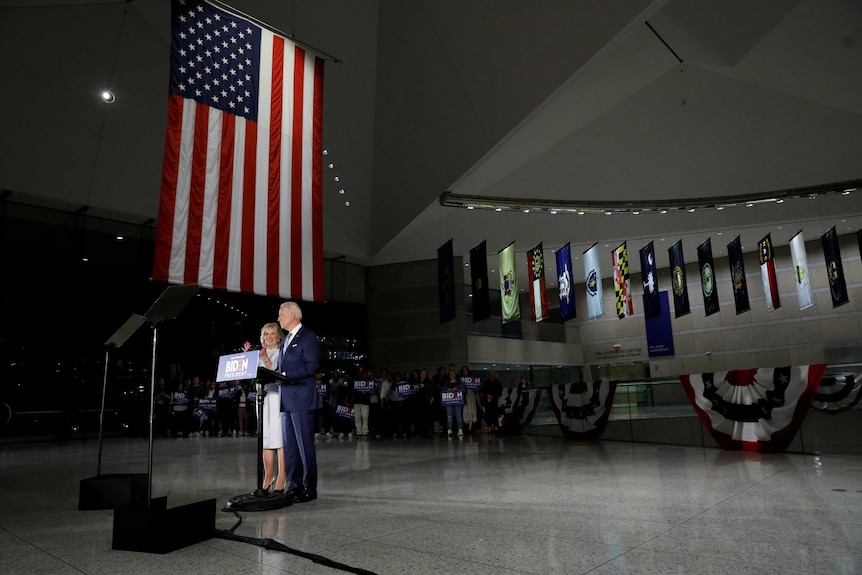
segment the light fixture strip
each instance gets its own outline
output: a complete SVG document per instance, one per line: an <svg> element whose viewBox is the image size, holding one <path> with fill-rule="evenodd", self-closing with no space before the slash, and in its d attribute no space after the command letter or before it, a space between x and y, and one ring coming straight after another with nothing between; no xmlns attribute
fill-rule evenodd
<svg viewBox="0 0 862 575"><path fill-rule="evenodd" d="M458 194L447 191L440 195L439 202L442 206L460 208L494 210L498 212L509 211L552 213L564 212L580 214L651 213L665 214L669 211L689 211L716 209L745 206L751 207L758 204L781 203L788 199L804 198L809 199L836 194L847 195L859 191L862 186L862 180L855 180L808 187L759 193L709 197L681 198L669 200L635 201L611 201L605 202L556 200L528 198L511 198Z"/></svg>

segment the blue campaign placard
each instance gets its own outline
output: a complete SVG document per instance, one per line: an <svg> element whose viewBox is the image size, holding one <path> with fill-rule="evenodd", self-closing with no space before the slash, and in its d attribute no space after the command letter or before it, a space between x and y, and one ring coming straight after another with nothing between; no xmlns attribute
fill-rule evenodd
<svg viewBox="0 0 862 575"><path fill-rule="evenodd" d="M355 420L354 411L352 407L345 405L337 405L336 408L335 414L337 417L349 420Z"/></svg>
<svg viewBox="0 0 862 575"><path fill-rule="evenodd" d="M472 390L481 390L482 380L481 376L471 375L462 376L460 378L460 382L464 385L465 389Z"/></svg>
<svg viewBox="0 0 862 575"><path fill-rule="evenodd" d="M198 406L200 410L207 411L211 411L217 408L216 404L217 398L199 398L198 402Z"/></svg>
<svg viewBox="0 0 862 575"><path fill-rule="evenodd" d="M251 379L256 378L259 351L250 351L248 352L227 355L219 357L219 363L216 381L218 382Z"/></svg>
<svg viewBox="0 0 862 575"><path fill-rule="evenodd" d="M456 405L464 405L464 391L457 389L444 389L441 393L441 406Z"/></svg>
<svg viewBox="0 0 862 575"><path fill-rule="evenodd" d="M406 397L411 396L417 393L418 389L418 385L414 383L410 382L397 382L396 387L397 393L399 397Z"/></svg>
<svg viewBox="0 0 862 575"><path fill-rule="evenodd" d="M353 392L359 394L375 394L380 381L370 378L356 378L353 383Z"/></svg>

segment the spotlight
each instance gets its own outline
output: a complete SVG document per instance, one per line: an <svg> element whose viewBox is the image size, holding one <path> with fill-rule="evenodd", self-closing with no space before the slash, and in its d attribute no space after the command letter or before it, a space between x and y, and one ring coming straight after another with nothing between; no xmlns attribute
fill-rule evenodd
<svg viewBox="0 0 862 575"><path fill-rule="evenodd" d="M112 91L106 90L101 93L101 97L104 102L107 103L113 103L116 99L115 95Z"/></svg>

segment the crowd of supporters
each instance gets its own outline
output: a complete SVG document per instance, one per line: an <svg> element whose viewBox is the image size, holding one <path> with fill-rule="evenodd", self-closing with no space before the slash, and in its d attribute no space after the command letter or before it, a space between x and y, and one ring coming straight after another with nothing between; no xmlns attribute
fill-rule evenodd
<svg viewBox="0 0 862 575"><path fill-rule="evenodd" d="M214 383L211 379L202 384L198 376L169 384L162 378L158 379L154 395L153 425L154 435L170 437L218 437L255 435L257 427L255 406L256 396L255 387L251 381Z"/></svg>
<svg viewBox="0 0 862 575"><path fill-rule="evenodd" d="M354 373L336 372L329 375L316 374L318 389L323 404L316 414L315 429L319 438L399 438L422 437L445 432L449 438L462 437L466 434L498 431L498 401L503 391L502 383L493 370L482 376L471 373L468 366L462 366L460 371L451 366L438 368L432 377L424 367L402 372L390 372L386 369L372 370L359 366ZM257 428L256 387L252 381L217 383L209 379L203 384L197 376L170 384L160 377L154 392L154 435L169 437L212 437L255 436Z"/></svg>
<svg viewBox="0 0 862 575"><path fill-rule="evenodd" d="M501 382L493 370L484 379L471 373L467 365L458 370L451 366L440 367L432 377L424 367L402 372L389 372L386 368L375 372L360 365L355 374L335 373L328 377L319 376L318 389L323 399L323 407L319 413L317 429L319 436L341 438L357 437L394 438L422 437L437 433L446 433L450 438L461 437L465 434L498 431L498 400L503 391Z"/></svg>

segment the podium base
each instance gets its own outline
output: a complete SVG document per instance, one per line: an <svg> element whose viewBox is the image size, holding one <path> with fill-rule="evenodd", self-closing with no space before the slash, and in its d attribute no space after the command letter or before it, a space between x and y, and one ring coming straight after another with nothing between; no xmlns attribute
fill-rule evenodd
<svg viewBox="0 0 862 575"><path fill-rule="evenodd" d="M117 507L114 512L112 549L163 554L211 539L215 536L216 506L216 499L210 499L185 505L167 510L167 497L152 498L150 506L128 505Z"/></svg>
<svg viewBox="0 0 862 575"><path fill-rule="evenodd" d="M131 473L127 474L104 474L80 480L79 491L79 510L90 510L113 509L122 505L140 505L146 501L148 485L148 473Z"/></svg>
<svg viewBox="0 0 862 575"><path fill-rule="evenodd" d="M289 506L293 504L293 497L282 492L268 493L263 493L258 491L248 494L238 495L230 499L226 505L225 510L234 511L264 511L278 509Z"/></svg>

